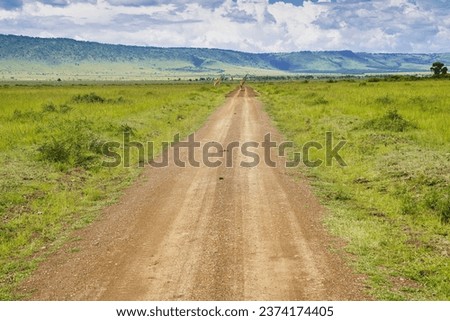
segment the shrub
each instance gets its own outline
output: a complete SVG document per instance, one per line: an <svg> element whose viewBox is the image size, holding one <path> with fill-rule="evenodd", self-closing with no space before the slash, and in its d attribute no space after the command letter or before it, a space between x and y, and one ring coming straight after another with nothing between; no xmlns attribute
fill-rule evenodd
<svg viewBox="0 0 450 321"><path fill-rule="evenodd" d="M416 128L416 126L410 122L406 120L400 115L396 109L389 109L382 117L373 119L365 122L363 125L364 128L369 129L383 130L397 132L403 132L407 130L412 128Z"/></svg>
<svg viewBox="0 0 450 321"><path fill-rule="evenodd" d="M41 154L41 159L51 162L62 163L68 163L70 156L70 147L65 140L59 140L54 137L51 137L51 141L46 142L39 147L38 150Z"/></svg>
<svg viewBox="0 0 450 321"><path fill-rule="evenodd" d="M76 167L78 166L87 168L94 165L95 160L97 160L101 151L94 142L100 141L96 136L92 129L92 124L86 121L69 122L68 121L53 125L55 129L54 135L47 137L45 142L38 147L38 151L40 155L41 160L65 165L69 167Z"/></svg>
<svg viewBox="0 0 450 321"><path fill-rule="evenodd" d="M57 108L55 104L51 103L47 103L42 106L42 112L56 112L57 110Z"/></svg>
<svg viewBox="0 0 450 321"><path fill-rule="evenodd" d="M313 102L314 105L324 105L329 103L330 102L323 97L318 97L320 98L316 98Z"/></svg>
<svg viewBox="0 0 450 321"><path fill-rule="evenodd" d="M76 103L101 103L105 102L105 99L102 97L94 93L89 93L91 94L81 95L77 95L72 98L72 101Z"/></svg>
<svg viewBox="0 0 450 321"><path fill-rule="evenodd" d="M59 108L59 112L65 114L63 113L67 113L70 112L73 108L70 106L66 104L62 104L64 105L60 105Z"/></svg>

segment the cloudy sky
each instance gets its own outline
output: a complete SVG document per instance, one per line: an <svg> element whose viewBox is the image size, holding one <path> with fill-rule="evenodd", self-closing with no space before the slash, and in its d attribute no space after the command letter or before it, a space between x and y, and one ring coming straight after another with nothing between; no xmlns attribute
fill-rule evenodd
<svg viewBox="0 0 450 321"><path fill-rule="evenodd" d="M312 50L347 50L373 52L450 52L450 0L216 0L202 1L174 0L170 1L154 0L44 0L37 1L19 0L0 0L0 33L46 37L62 37L108 43L173 47L210 47L255 52L278 52Z"/></svg>

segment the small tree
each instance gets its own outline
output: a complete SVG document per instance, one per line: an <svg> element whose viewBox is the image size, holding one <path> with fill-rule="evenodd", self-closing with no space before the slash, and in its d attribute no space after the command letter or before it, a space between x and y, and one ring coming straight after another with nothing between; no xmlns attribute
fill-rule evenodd
<svg viewBox="0 0 450 321"><path fill-rule="evenodd" d="M434 76L438 76L436 77L443 75L445 76L448 72L448 68L444 66L445 65L441 62L438 61L433 63L431 68L430 69L434 74Z"/></svg>

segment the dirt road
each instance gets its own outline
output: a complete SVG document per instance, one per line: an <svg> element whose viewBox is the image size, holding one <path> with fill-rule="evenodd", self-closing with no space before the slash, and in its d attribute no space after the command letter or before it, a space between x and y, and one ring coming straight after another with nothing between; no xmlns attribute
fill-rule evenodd
<svg viewBox="0 0 450 321"><path fill-rule="evenodd" d="M295 182L290 174L285 171L282 158L272 157L279 164L275 169L263 163L253 168L239 167L240 161L252 160L235 150L224 148L225 152L233 161L233 167L222 166L214 168L205 165L178 167L171 162L170 166L163 168L148 167L139 182L128 190L117 205L107 208L97 222L77 234L80 240L66 245L42 264L33 276L23 284L22 290L33 293L31 299L38 300L353 300L362 298L361 282L345 265L340 257L330 251L336 242L324 230L321 224L323 210L305 181ZM244 91L235 91L195 135L200 143L219 142L224 146L231 142L262 142L264 135L270 132L276 140L281 140L251 89L247 87ZM249 148L264 159L264 148ZM197 149L195 160L202 160L202 149ZM80 252L69 251L76 246Z"/></svg>

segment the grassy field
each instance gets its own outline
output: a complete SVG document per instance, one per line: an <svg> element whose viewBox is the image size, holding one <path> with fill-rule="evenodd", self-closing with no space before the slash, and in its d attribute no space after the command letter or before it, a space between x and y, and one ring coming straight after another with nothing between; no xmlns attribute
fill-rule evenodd
<svg viewBox="0 0 450 321"><path fill-rule="evenodd" d="M331 232L345 240L350 263L367 276L368 291L377 299L394 300L450 300L450 292L450 116L450 81L380 82L365 81L266 83L252 84L260 93L267 110L280 130L299 147L310 140L325 144L325 133L331 131L336 139L345 139L347 143L341 153L348 166L298 167L302 174L309 178L324 204L330 209L325 221ZM122 190L138 177L140 170L137 166L110 168L101 167L102 156L101 147L105 141L121 141L124 132L129 132L133 140L154 142L157 147L163 141L171 141L176 133L185 136L200 126L213 109L222 102L231 85L215 88L207 84L147 85L143 84L89 85L48 85L0 86L0 228L0 300L17 299L14 287L35 268L37 263L69 239L71 231L84 227L96 218L102 208L116 200ZM323 151L313 151L312 158L323 158Z"/></svg>
<svg viewBox="0 0 450 321"><path fill-rule="evenodd" d="M16 299L13 288L36 267L37 262L65 242L73 229L78 229L95 220L101 208L117 199L121 190L137 178L140 172L138 166L110 168L101 167L102 156L101 147L104 141L122 141L123 133L128 131L134 140L146 142L153 141L157 147L163 141L172 141L175 134L180 133L182 137L194 131L225 98L225 94L232 89L227 85L215 88L208 84L184 85L141 85L40 86L11 86L5 85L0 87L0 225L0 300ZM135 164L138 158L134 155Z"/></svg>
<svg viewBox="0 0 450 321"><path fill-rule="evenodd" d="M336 139L345 139L347 143L341 153L348 166L342 167L337 165L312 168L300 167L303 175L309 178L322 201L330 210L324 221L333 234L345 239L350 260L357 270L367 275L368 290L376 299L391 300L450 300L450 189L450 81L427 80L415 82L400 81L396 82L352 82L268 83L255 85L265 103L266 108L280 130L299 147L309 141L316 141L325 145L325 133L330 130ZM323 150L312 153L313 159L323 156Z"/></svg>

